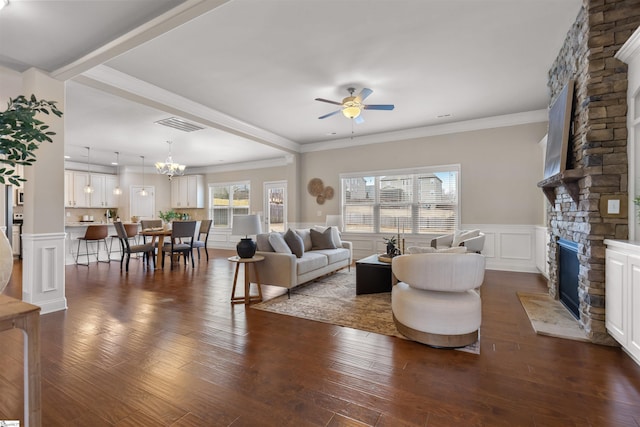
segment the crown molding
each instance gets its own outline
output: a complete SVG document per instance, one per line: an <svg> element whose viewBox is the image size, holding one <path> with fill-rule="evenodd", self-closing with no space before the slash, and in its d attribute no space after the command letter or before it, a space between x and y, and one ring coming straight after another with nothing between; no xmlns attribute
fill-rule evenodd
<svg viewBox="0 0 640 427"><path fill-rule="evenodd" d="M193 174L216 173L231 172L247 170L262 169L287 166L293 163L293 156L288 155L278 158L261 160L249 162L244 162L210 166L195 168L190 168L190 173Z"/></svg>
<svg viewBox="0 0 640 427"><path fill-rule="evenodd" d="M626 63L629 63L631 59L637 55L640 55L640 26L635 31L623 45L618 51L615 55L616 58Z"/></svg>
<svg viewBox="0 0 640 427"><path fill-rule="evenodd" d="M532 123L540 123L548 121L548 109L538 110L464 121L423 127L351 138L347 138L323 142L303 144L300 152L311 152L365 145L390 142L472 131L487 129L513 126Z"/></svg>
<svg viewBox="0 0 640 427"><path fill-rule="evenodd" d="M299 152L300 144L257 127L164 89L104 65L99 65L83 73L81 77L75 78L76 82L94 87L157 108L191 119L201 124L240 136L261 143L290 152Z"/></svg>

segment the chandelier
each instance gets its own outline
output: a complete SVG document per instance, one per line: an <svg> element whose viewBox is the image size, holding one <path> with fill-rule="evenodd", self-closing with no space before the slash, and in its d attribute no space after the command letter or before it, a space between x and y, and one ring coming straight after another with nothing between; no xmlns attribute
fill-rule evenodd
<svg viewBox="0 0 640 427"><path fill-rule="evenodd" d="M167 175L170 181L173 176L179 176L183 175L185 170L186 166L173 162L171 148L172 141L166 141L169 145L169 154L164 163L160 162L155 163L156 170L158 173Z"/></svg>

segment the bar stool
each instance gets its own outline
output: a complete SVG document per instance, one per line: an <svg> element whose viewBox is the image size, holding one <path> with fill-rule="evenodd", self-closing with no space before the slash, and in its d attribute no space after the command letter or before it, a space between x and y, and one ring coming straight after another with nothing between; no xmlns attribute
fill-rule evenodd
<svg viewBox="0 0 640 427"><path fill-rule="evenodd" d="M88 244L89 242L96 243L96 251L95 253L97 262L101 262L110 263L109 251L106 240L108 233L108 229L107 225L88 225L84 237L78 237L78 246L76 256L76 264L88 266L89 264L89 255L94 253L89 253ZM81 241L85 242L86 251L87 263L85 264L79 262L80 250ZM107 251L107 261L100 261L99 256L100 244L101 240L105 246L105 251Z"/></svg>

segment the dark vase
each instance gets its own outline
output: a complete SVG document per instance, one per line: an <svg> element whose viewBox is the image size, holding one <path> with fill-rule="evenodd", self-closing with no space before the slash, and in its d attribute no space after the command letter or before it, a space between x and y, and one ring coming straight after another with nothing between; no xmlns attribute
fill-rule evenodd
<svg viewBox="0 0 640 427"><path fill-rule="evenodd" d="M242 238L240 242L237 245L237 253L240 258L251 258L255 255L256 249L256 243L250 238Z"/></svg>

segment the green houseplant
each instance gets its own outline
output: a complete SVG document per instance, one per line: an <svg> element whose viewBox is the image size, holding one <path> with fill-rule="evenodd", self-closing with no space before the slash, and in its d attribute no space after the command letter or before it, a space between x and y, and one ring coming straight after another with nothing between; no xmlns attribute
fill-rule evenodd
<svg viewBox="0 0 640 427"><path fill-rule="evenodd" d="M37 113L48 114L52 113L60 118L63 114L56 106L56 101L39 100L33 95L28 98L22 95L8 100L8 105L5 111L0 112L0 184L8 184L19 185L26 180L18 174L16 169L16 165L30 166L37 160L34 151L44 142L53 142L51 136L55 135L44 122L36 118ZM0 232L0 294L9 282L13 266L13 252L5 234Z"/></svg>
<svg viewBox="0 0 640 427"><path fill-rule="evenodd" d="M56 133L49 130L49 126L35 117L38 113L51 114L61 117L63 113L57 108L55 101L38 100L33 94L28 98L22 95L9 100L7 109L0 113L0 168L0 184L11 184L18 185L26 180L16 172L16 165L31 166L36 160L35 151L42 142L53 142L51 138Z"/></svg>
<svg viewBox="0 0 640 427"><path fill-rule="evenodd" d="M182 214L179 213L173 210L170 210L165 212L159 211L159 217L166 223L170 223L174 220L176 220L182 218Z"/></svg>

